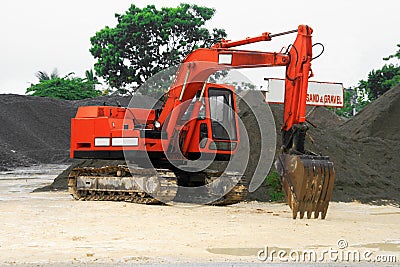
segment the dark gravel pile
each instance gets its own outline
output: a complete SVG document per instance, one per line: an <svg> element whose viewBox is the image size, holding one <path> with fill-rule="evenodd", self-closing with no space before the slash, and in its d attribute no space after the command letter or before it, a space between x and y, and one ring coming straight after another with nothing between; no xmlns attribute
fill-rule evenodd
<svg viewBox="0 0 400 267"><path fill-rule="evenodd" d="M34 160L15 150L2 140L0 138L0 171L6 171L13 168L24 166L31 166L39 163L40 162Z"/></svg>
<svg viewBox="0 0 400 267"><path fill-rule="evenodd" d="M354 199L369 202L379 202L383 200L400 203L400 115L400 85L398 85L369 105L353 118L340 125L334 133L334 142L325 145L327 151L333 151L332 157L336 163L338 175L336 197L345 200L350 200Z"/></svg>
<svg viewBox="0 0 400 267"><path fill-rule="evenodd" d="M0 139L2 144L0 148L0 160L2 163L2 168L7 168L19 166L25 166L34 163L60 163L68 160L69 134L69 121L74 113L74 107L70 102L47 98L30 97L10 94L11 95L0 95L0 119L1 123L0 132Z"/></svg>
<svg viewBox="0 0 400 267"><path fill-rule="evenodd" d="M368 203L384 203L389 202L400 203L400 160L398 156L400 152L400 86L396 86L353 118L348 120L341 119L328 109L320 107L315 109L309 118L318 128L311 127L309 133L311 138L307 139L307 148L315 152L330 156L334 163L337 174L333 197L335 201L352 201L356 200ZM70 120L75 114L78 106L87 105L116 105L117 101L124 106L128 105L130 98L112 97L101 97L94 99L75 101L63 101L46 98L33 97L14 95L0 95L0 117L2 124L0 128L0 170L43 163L63 163L71 161L68 157L70 124ZM249 133L251 149L250 160L245 173L247 177L251 177L258 162L260 150L260 132L255 128L254 116L246 105L239 101L239 114L247 128L251 129ZM276 147L280 148L280 126L282 122L283 105L270 105L276 122L277 142ZM124 161L74 160L71 168L77 166L92 166L97 167L105 165L120 164ZM67 186L67 176L70 170L65 170L47 190L65 190ZM249 199L269 201L266 184L250 195ZM133 104L138 107L149 107L150 100L143 97L136 97Z"/></svg>
<svg viewBox="0 0 400 267"><path fill-rule="evenodd" d="M58 100L50 98L26 96L10 94L0 95L0 170L5 170L21 166L29 166L34 164L47 163L61 163L72 162L69 158L70 119L74 117L79 106L96 105L116 105L119 103L124 106L128 105L131 99L130 97L110 97L106 96L97 98L74 101L68 101ZM149 107L153 100L140 96L135 98L132 102L135 106L142 107Z"/></svg>
<svg viewBox="0 0 400 267"><path fill-rule="evenodd" d="M387 202L400 204L400 159L397 155L400 155L400 86L397 86L369 105L361 112L351 119L346 120L335 115L332 111L322 107L317 107L312 111L310 107L307 111L312 112L308 119L318 128L310 127L309 133L310 138L306 139L306 148L317 153L330 156L335 165L336 179L332 200L339 201L358 201L366 203L382 204ZM241 116L246 126L250 126L252 130L248 131L252 147L249 165L250 169L245 171L249 178L259 159L260 134L253 125L254 118L248 115L244 117ZM282 123L283 105L270 105L276 123L277 139L277 152L281 144L280 126ZM258 190L248 195L250 200L269 201L267 186L263 184ZM239 102L240 115L249 108Z"/></svg>

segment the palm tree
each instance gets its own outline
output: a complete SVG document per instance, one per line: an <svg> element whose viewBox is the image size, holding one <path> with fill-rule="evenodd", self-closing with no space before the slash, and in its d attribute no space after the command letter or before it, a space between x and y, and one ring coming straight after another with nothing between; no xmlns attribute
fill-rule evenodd
<svg viewBox="0 0 400 267"><path fill-rule="evenodd" d="M95 75L92 69L88 70L86 70L85 73L85 78L86 76L85 80L88 82L92 83L93 85L93 89L97 88L96 87L96 84L100 84L97 77L95 77Z"/></svg>
<svg viewBox="0 0 400 267"><path fill-rule="evenodd" d="M56 67L50 75L46 72L44 71L40 71L36 72L35 76L39 79L39 82L50 80L54 79L59 78L59 74L57 69Z"/></svg>
<svg viewBox="0 0 400 267"><path fill-rule="evenodd" d="M97 76L96 78L92 69L89 70L86 70L85 72L86 80L95 84L99 82L98 81Z"/></svg>

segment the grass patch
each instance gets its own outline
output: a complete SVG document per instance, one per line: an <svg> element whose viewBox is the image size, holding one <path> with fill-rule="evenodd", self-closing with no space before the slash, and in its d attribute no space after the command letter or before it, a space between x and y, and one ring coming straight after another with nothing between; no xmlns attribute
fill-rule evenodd
<svg viewBox="0 0 400 267"><path fill-rule="evenodd" d="M268 192L270 196L272 201L283 201L285 196L282 190L282 186L280 180L280 178L277 172L275 170L274 172L270 172L270 173L266 178L266 182L269 187Z"/></svg>

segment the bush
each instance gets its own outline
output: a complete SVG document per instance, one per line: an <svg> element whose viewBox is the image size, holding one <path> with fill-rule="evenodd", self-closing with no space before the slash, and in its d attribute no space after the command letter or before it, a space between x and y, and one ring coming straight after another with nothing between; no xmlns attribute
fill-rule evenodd
<svg viewBox="0 0 400 267"><path fill-rule="evenodd" d="M32 96L47 97L66 100L77 100L96 97L102 94L101 92L95 89L95 82L86 80L81 78L71 78L67 77L61 78L57 77L52 79L45 80L41 80L38 84L31 85L26 91L26 93L32 95Z"/></svg>
<svg viewBox="0 0 400 267"><path fill-rule="evenodd" d="M282 187L278 173L274 171L275 172L270 172L270 173L266 178L266 182L269 187L268 192L270 196L272 201L283 201L285 196L282 190Z"/></svg>

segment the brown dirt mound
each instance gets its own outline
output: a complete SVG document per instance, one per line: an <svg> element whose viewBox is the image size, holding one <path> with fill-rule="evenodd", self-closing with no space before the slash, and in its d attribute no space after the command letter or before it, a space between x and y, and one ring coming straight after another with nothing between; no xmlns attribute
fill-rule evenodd
<svg viewBox="0 0 400 267"><path fill-rule="evenodd" d="M370 104L358 114L338 127L334 132L329 134L331 143L325 143L327 147L332 153L330 154L335 161L338 178L334 197L345 200L358 200L366 202L378 202L384 200L392 202L400 203L400 158L398 158L400 151L400 85L398 85L387 92L377 100ZM323 142L327 139L319 141Z"/></svg>
<svg viewBox="0 0 400 267"><path fill-rule="evenodd" d="M33 165L38 164L38 162L32 159L27 157L19 152L10 147L10 145L9 145L0 139L0 171L5 171L9 170L13 168L24 166L28 167Z"/></svg>
<svg viewBox="0 0 400 267"><path fill-rule="evenodd" d="M44 163L57 163L66 161L68 158L69 121L74 111L72 105L66 101L47 98L42 98L14 95L0 95L0 105L1 109L0 116L0 120L2 124L0 128L0 137L3 145L0 149L1 159L3 163L3 167L12 167L24 165L29 162ZM10 158L10 151L14 151L15 156Z"/></svg>
<svg viewBox="0 0 400 267"><path fill-rule="evenodd" d="M124 106L128 105L131 97L112 97L106 96L90 99L74 101L66 101L42 97L35 97L10 94L0 95L0 119L1 123L0 132L0 170L5 170L21 166L29 166L34 164L47 163L61 163L70 162L69 153L70 119L74 117L79 106L96 105L116 105L119 103ZM146 97L138 96L133 100L133 104L139 107L148 107L152 101Z"/></svg>
<svg viewBox="0 0 400 267"><path fill-rule="evenodd" d="M310 127L309 135L316 140L313 144L310 139L306 140L306 147L310 150L325 155L335 154L330 150L326 151L320 146L323 144L330 138L330 130L326 131L326 129L335 129L346 120L338 116L331 111L323 107L308 107L306 112L310 114L308 118L317 128ZM258 160L260 156L260 133L256 124L254 115L250 112L249 108L243 101L239 101L239 115L248 130L251 148L250 155L250 160L245 173L246 177L251 177L258 163ZM280 104L271 104L269 105L273 115L275 123L275 129L277 134L276 139L276 151L275 156L277 156L282 143L281 140L281 132L280 128L283 123L284 106ZM254 192L248 195L248 200L270 201L267 184L264 182L261 187ZM259 95L259 92L250 92L247 93L250 94ZM337 201L344 201L344 197L339 197ZM272 172L276 171L273 165L271 169Z"/></svg>
<svg viewBox="0 0 400 267"><path fill-rule="evenodd" d="M332 111L322 107L316 108L308 118L318 128L310 127L309 133L311 138L306 139L306 147L313 152L329 156L335 165L336 179L332 200L337 201L359 201L367 203L400 203L400 159L396 157L400 152L400 86L397 86L369 105L352 119L346 120L335 115ZM280 126L282 123L283 105L270 105L276 122L277 138L277 151L281 144ZM261 188L249 195L250 199L265 201L269 200L267 187L264 183ZM259 146L259 132L249 131L252 145ZM257 149L252 149L252 158L258 159ZM255 162L250 162L249 166L254 166ZM244 118L245 124L248 119Z"/></svg>
<svg viewBox="0 0 400 267"><path fill-rule="evenodd" d="M348 137L355 140L359 140L363 138L369 138L374 137L386 140L400 141L400 85L398 85L367 106L358 114L353 118L342 125L339 129L343 132L346 132Z"/></svg>
<svg viewBox="0 0 400 267"><path fill-rule="evenodd" d="M309 118L318 128L311 127L309 132L314 142L307 140L307 148L315 152L330 156L335 164L337 176L332 200L340 201L383 202L387 201L400 203L400 161L397 157L400 153L400 86L397 86L369 105L365 109L352 119L345 121L337 116L331 111L324 108L316 108ZM103 97L79 101L63 101L45 98L11 95L0 95L0 116L2 123L0 130L0 169L4 169L41 163L56 163L68 161L70 118L74 116L78 106L85 105L101 105L105 102L114 105L119 101L125 107L128 103L130 98ZM254 115L248 112L249 108L239 102L239 114L246 126L250 129L249 133L251 149L250 161L245 173L250 178L258 161L260 148L260 134L254 126ZM277 139L277 148L280 148L280 126L282 122L283 105L270 105L276 123ZM87 160L89 161L75 161L71 168L75 166L99 166L124 163L111 161ZM67 189L67 174L70 170L65 170L48 189ZM255 199L265 201L270 200L265 183L260 189L249 195L249 199ZM146 99L137 97L134 104L139 107L146 107Z"/></svg>
<svg viewBox="0 0 400 267"><path fill-rule="evenodd" d="M311 129L310 133L315 140L314 144L308 144L311 150L330 156L335 165L336 177L333 200L342 201L355 201L381 203L392 202L400 204L400 168L399 170L400 160L397 156L400 152L400 86L396 86L374 102L370 104L361 112L354 117L342 123L329 125L315 129Z"/></svg>

